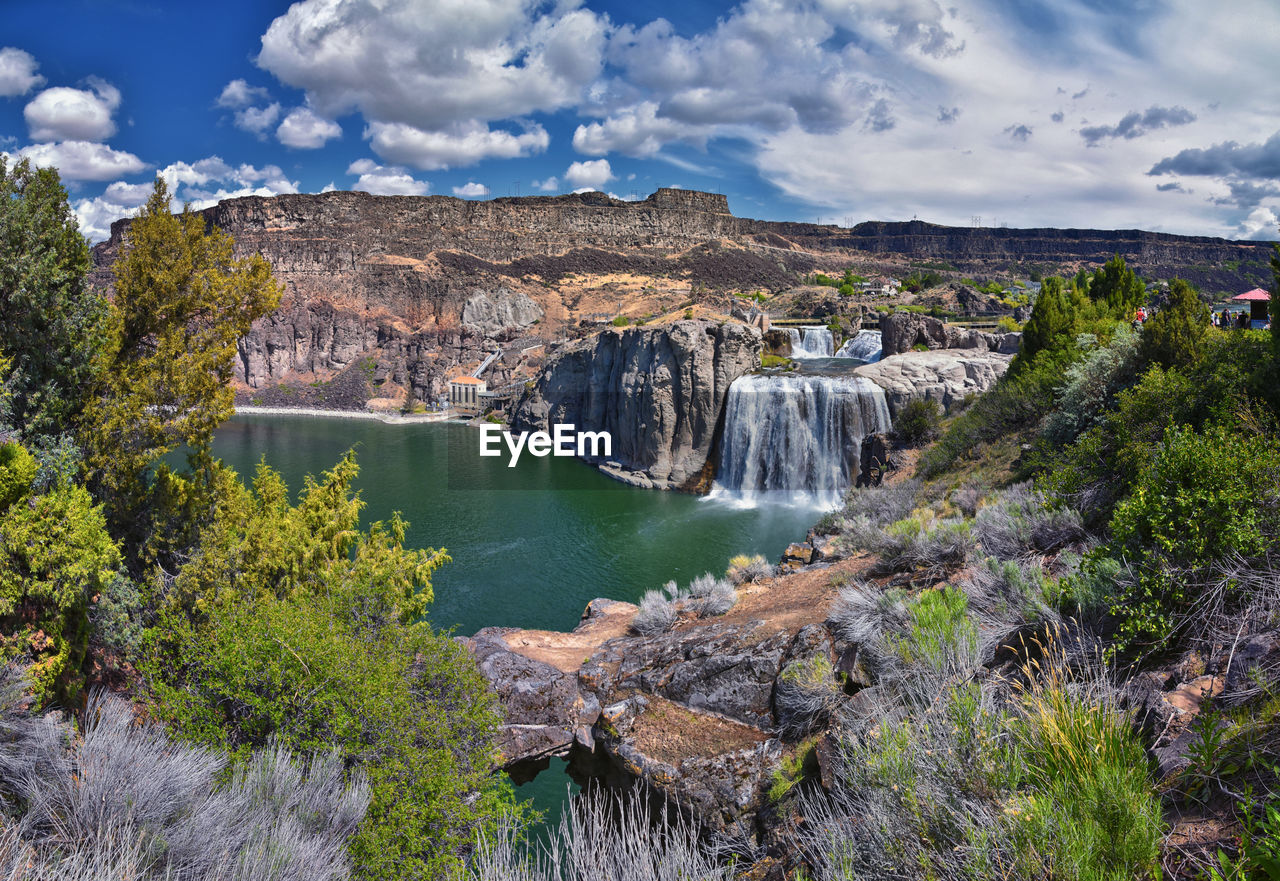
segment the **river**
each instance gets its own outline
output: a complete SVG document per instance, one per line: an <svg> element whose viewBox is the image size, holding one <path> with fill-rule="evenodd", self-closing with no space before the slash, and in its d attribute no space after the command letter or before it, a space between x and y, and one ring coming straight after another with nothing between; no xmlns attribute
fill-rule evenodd
<svg viewBox="0 0 1280 881"><path fill-rule="evenodd" d="M759 553L775 561L789 542L800 540L821 514L816 508L773 505L747 507L680 494L628 487L573 459L524 455L512 469L505 458L481 458L476 428L448 423L385 424L377 421L301 416L238 415L217 430L212 452L249 481L260 458L281 472L295 496L306 474L320 475L354 445L361 469L357 487L365 503L364 522L386 518L398 510L408 522L408 546L446 548L453 560L433 576L435 599L428 616L433 626L465 634L490 625L559 630L573 629L586 603L597 596L633 601L672 578L683 584L706 571L723 572L730 557L739 553ZM565 776L545 773L516 791L554 815L564 798Z"/></svg>

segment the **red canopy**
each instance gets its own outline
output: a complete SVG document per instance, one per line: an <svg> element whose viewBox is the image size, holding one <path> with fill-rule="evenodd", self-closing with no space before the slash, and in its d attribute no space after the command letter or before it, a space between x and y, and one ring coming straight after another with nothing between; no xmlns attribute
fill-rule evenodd
<svg viewBox="0 0 1280 881"><path fill-rule="evenodd" d="M1259 288L1255 288L1245 293L1232 297L1231 301L1268 301L1271 295L1265 290Z"/></svg>

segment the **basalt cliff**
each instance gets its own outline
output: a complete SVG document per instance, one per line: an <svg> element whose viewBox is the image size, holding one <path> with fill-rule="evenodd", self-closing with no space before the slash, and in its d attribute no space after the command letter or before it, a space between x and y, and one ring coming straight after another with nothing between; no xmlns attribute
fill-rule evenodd
<svg viewBox="0 0 1280 881"><path fill-rule="evenodd" d="M1266 277L1269 244L1125 230L961 229L922 223L863 223L852 228L755 220L733 216L723 195L662 188L643 201L621 202L600 193L468 201L446 197L376 196L355 192L234 198L202 212L209 224L233 235L238 255L261 253L286 289L281 309L258 322L240 344L236 375L242 396L272 403L279 389L305 390L354 375L339 406L362 406L370 397L395 407L436 400L446 393L448 378L474 369L497 351L484 376L490 388L512 387L539 374L546 345L588 336L615 319L639 322L666 315L729 315L734 293L779 292L795 288L812 271L907 274L924 264L955 275L1068 271L1099 264L1117 252L1147 278L1185 277L1211 290L1244 290ZM94 248L95 282L109 287L112 264L127 235L128 219L113 224L111 237Z"/></svg>

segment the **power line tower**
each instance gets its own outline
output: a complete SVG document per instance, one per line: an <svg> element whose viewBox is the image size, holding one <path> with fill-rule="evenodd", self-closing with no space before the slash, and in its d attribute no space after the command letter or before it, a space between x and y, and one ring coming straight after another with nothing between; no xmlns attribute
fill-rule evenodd
<svg viewBox="0 0 1280 881"><path fill-rule="evenodd" d="M971 228L980 228L982 225L982 219L980 215L973 215L971 219Z"/></svg>

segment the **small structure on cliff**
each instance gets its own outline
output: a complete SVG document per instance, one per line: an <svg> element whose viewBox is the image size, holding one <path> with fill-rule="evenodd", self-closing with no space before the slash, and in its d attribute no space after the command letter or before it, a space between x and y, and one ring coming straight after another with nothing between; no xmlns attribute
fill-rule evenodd
<svg viewBox="0 0 1280 881"><path fill-rule="evenodd" d="M449 379L449 403L454 407L466 409L479 409L481 397L487 390L487 383L482 379L469 376L462 376Z"/></svg>

